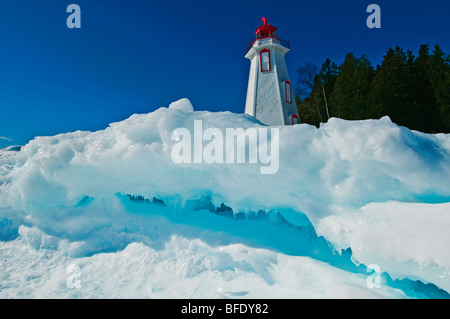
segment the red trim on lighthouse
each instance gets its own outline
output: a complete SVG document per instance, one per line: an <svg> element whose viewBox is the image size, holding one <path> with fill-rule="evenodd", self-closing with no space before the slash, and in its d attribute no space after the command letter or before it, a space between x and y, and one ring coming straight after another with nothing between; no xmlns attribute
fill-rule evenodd
<svg viewBox="0 0 450 319"><path fill-rule="evenodd" d="M275 37L276 37L276 34L277 28L271 25L267 24L267 19L263 17L262 20L264 24L263 25L258 27L255 32L256 38Z"/></svg>
<svg viewBox="0 0 450 319"><path fill-rule="evenodd" d="M260 51L260 66L261 72L267 72L271 71L271 55L270 50L266 49L264 49ZM265 62L263 65L263 55L266 56L267 56L268 62L267 60L268 64L266 67Z"/></svg>
<svg viewBox="0 0 450 319"><path fill-rule="evenodd" d="M285 95L286 103L291 104L292 104L292 92L291 83L288 79L286 82L285 80Z"/></svg>
<svg viewBox="0 0 450 319"><path fill-rule="evenodd" d="M295 114L293 114L292 117L292 125L299 124L298 116ZM294 124L294 117L296 121Z"/></svg>
<svg viewBox="0 0 450 319"><path fill-rule="evenodd" d="M264 24L263 25L258 27L255 32L255 39L251 40L251 41L245 50L245 54L247 54L253 46L254 43L258 40L269 38L273 38L275 43L279 44L289 49L289 42L278 37L277 34L277 28L272 25L269 25L266 18L262 18L262 20Z"/></svg>

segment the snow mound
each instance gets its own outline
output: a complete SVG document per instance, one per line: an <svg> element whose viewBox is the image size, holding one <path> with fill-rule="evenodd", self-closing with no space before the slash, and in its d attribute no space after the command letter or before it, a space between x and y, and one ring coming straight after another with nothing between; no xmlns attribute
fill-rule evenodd
<svg viewBox="0 0 450 319"><path fill-rule="evenodd" d="M194 110L194 109L191 103L188 99L184 98L177 101L173 102L169 105L169 109L176 110L178 110L188 112L193 112Z"/></svg>
<svg viewBox="0 0 450 319"><path fill-rule="evenodd" d="M194 112L190 100L184 99L148 114L136 114L101 131L93 132L80 131L48 137L39 137L31 141L17 152L3 151L0 155L0 220L5 226L0 241L19 236L34 249L55 249L79 258L102 252L122 250L134 242L163 246L174 232L189 237L201 237L210 244L223 236L223 231L232 236L226 240L265 247L290 254L303 255L306 237L285 237L284 232L276 232L269 240L253 229L257 223L244 224L237 233L233 230L236 224L227 224L197 212L204 210L215 211L223 204L231 210L234 218L241 212L246 220L258 212L278 212L291 227L308 228L312 222L311 239L323 235L337 250L351 248L355 263L378 264L381 270L396 278L419 279L450 291L450 255L446 247L450 242L448 231L450 227L450 136L445 134L426 134L398 126L387 117L378 120L348 121L332 118L318 129L307 124L279 127L279 171L275 174L260 174L259 163L174 163L170 152L177 141L171 138L173 130L185 128L194 133L194 122L202 120L203 130L214 128L224 131L228 128L259 128L266 127L248 115L225 112ZM148 219L149 214L168 227L152 228L155 219ZM148 205L129 200L136 198L143 199ZM246 142L238 138L236 144Z"/></svg>

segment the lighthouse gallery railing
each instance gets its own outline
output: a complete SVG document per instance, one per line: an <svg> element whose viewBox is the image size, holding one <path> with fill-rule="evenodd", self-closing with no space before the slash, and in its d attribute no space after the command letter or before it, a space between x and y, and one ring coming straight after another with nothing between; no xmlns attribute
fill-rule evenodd
<svg viewBox="0 0 450 319"><path fill-rule="evenodd" d="M279 44L290 49L289 42L289 41L284 40L274 36L271 36L267 37L259 38L251 40L249 44L245 49L245 56L248 52L253 46L254 43L259 40L270 38L274 39Z"/></svg>

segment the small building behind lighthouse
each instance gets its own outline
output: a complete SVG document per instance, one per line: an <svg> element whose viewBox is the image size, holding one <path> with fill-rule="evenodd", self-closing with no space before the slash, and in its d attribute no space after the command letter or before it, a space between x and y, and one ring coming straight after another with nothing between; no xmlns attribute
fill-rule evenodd
<svg viewBox="0 0 450 319"><path fill-rule="evenodd" d="M251 61L245 109L245 113L254 117L263 123L270 126L287 125L299 124L299 116L286 65L284 56L289 50L289 43L277 37L277 28L267 23L267 18L262 18L263 25L258 27L255 32L255 38L250 44L246 51L245 57Z"/></svg>

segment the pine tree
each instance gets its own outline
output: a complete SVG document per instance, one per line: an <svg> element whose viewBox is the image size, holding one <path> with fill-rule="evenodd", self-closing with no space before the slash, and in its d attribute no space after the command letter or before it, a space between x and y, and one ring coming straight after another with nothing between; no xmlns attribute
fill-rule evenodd
<svg viewBox="0 0 450 319"><path fill-rule="evenodd" d="M429 52L429 45L421 45L418 56L414 64L414 78L415 84L410 93L415 98L418 107L416 116L414 121L410 124L412 128L425 132L433 132L439 125L439 117L435 95L435 90L433 87L431 78L435 75L433 75L432 66L433 62Z"/></svg>
<svg viewBox="0 0 450 319"><path fill-rule="evenodd" d="M374 70L369 61L365 56L357 58L350 52L346 57L344 62L339 68L339 72L335 82L331 97L331 111L333 115L344 119L353 120L357 120L367 118L367 97L370 90L371 83L374 75Z"/></svg>
<svg viewBox="0 0 450 319"><path fill-rule="evenodd" d="M378 118L388 114L392 121L400 125L404 125L410 127L417 115L417 111L418 107L415 98L411 97L413 85L412 70L413 64L411 60L411 54L407 54L398 46L395 50L390 48L385 55L381 65L377 70L371 87L368 99L371 106L371 117Z"/></svg>
<svg viewBox="0 0 450 319"><path fill-rule="evenodd" d="M446 56L438 44L434 49L433 54L429 57L428 76L434 95L434 100L436 104L435 116L434 120L436 121L438 131L450 133L450 56Z"/></svg>
<svg viewBox="0 0 450 319"><path fill-rule="evenodd" d="M381 64L374 70L369 61L364 55L360 58L356 58L351 52L347 55L343 64L339 67L328 58L317 73L316 67L307 64L303 69L303 80L308 80L302 84L309 89L303 96L299 94L296 98L300 116L303 123L309 123L317 126L332 116L352 120L372 118L378 118L387 115L397 124L425 132L450 132L450 55L446 55L437 44L431 55L428 45L424 44L420 47L417 58L410 49L406 53L399 47L388 49Z"/></svg>

